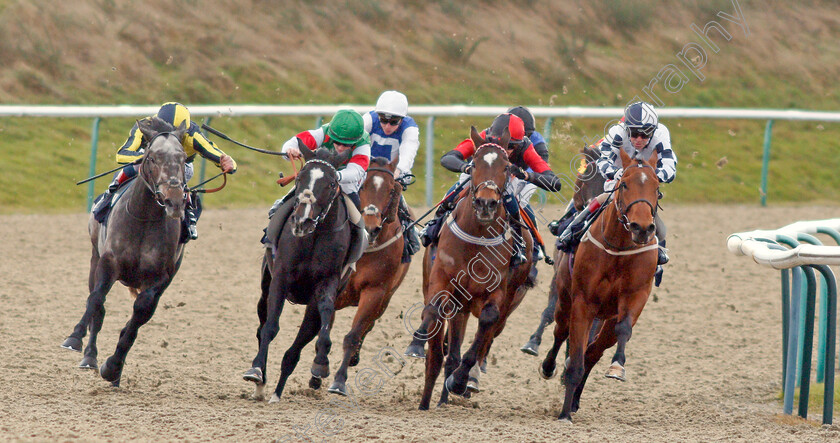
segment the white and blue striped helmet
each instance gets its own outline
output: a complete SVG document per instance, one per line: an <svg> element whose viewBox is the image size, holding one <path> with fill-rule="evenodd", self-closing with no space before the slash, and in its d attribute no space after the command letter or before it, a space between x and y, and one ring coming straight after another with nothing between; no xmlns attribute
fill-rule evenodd
<svg viewBox="0 0 840 443"><path fill-rule="evenodd" d="M624 125L632 132L645 134L649 139L652 136L658 125L658 117L654 108L651 104L641 101L629 104L625 109L624 114Z"/></svg>

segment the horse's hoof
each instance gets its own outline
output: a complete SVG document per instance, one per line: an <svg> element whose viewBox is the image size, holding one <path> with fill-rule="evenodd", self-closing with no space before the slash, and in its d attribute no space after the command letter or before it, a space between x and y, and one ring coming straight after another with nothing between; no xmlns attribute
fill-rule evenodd
<svg viewBox="0 0 840 443"><path fill-rule="evenodd" d="M326 390L330 393L337 394L343 396L347 396L346 388L345 383L337 382L339 381L334 381L332 385Z"/></svg>
<svg viewBox="0 0 840 443"><path fill-rule="evenodd" d="M265 383L263 375L261 368L256 367L252 367L243 374L243 379L246 381L250 381L260 385L266 384Z"/></svg>
<svg viewBox="0 0 840 443"><path fill-rule="evenodd" d="M81 339L76 338L71 336L71 337L66 338L64 342L60 346L65 349L72 350L78 352L82 352L82 343Z"/></svg>
<svg viewBox="0 0 840 443"><path fill-rule="evenodd" d="M273 393L271 398L269 399L269 403L279 403L280 401L280 397L278 396L276 392L274 393Z"/></svg>
<svg viewBox="0 0 840 443"><path fill-rule="evenodd" d="M480 372L486 374L487 372L487 363L485 359L479 366Z"/></svg>
<svg viewBox="0 0 840 443"><path fill-rule="evenodd" d="M558 422L565 425L566 424L570 425L573 423L571 417L569 416L565 417L561 415L558 419Z"/></svg>
<svg viewBox="0 0 840 443"><path fill-rule="evenodd" d="M539 354L538 353L539 345L532 340L529 340L525 345L520 348L521 351L526 354L534 356L538 356Z"/></svg>
<svg viewBox="0 0 840 443"><path fill-rule="evenodd" d="M80 363L78 367L81 369L85 369L96 370L99 366L95 357L85 356Z"/></svg>
<svg viewBox="0 0 840 443"><path fill-rule="evenodd" d="M418 345L410 344L404 354L409 357L421 359L425 359L426 357L423 345Z"/></svg>
<svg viewBox="0 0 840 443"><path fill-rule="evenodd" d="M621 365L617 363L613 363L608 369L604 377L616 379L623 382L626 381L625 374L626 376L625 368Z"/></svg>
<svg viewBox="0 0 840 443"><path fill-rule="evenodd" d="M101 377L107 381L111 382L115 387L119 387L119 381L121 374L121 368L115 368L111 361L110 357L99 369L99 373Z"/></svg>
<svg viewBox="0 0 840 443"><path fill-rule="evenodd" d="M328 364L321 364L313 363L311 367L311 373L312 377L321 378L327 378L330 373Z"/></svg>
<svg viewBox="0 0 840 443"><path fill-rule="evenodd" d="M461 396L463 397L467 391L466 384L462 387L458 386L453 373L445 381L445 386L447 390L451 393L455 395Z"/></svg>
<svg viewBox="0 0 840 443"><path fill-rule="evenodd" d="M425 411L429 410L429 405L421 405L423 404L419 405L418 410L423 411Z"/></svg>
<svg viewBox="0 0 840 443"><path fill-rule="evenodd" d="M360 357L358 352L357 352L350 358L348 363L349 367L354 367L358 365L360 361Z"/></svg>
<svg viewBox="0 0 840 443"><path fill-rule="evenodd" d="M322 383L321 379L314 376L310 378L309 383L309 387L314 390L319 390L322 384Z"/></svg>
<svg viewBox="0 0 840 443"><path fill-rule="evenodd" d="M468 377L467 388L468 393L471 392L476 393L480 392L479 385L479 380L473 377Z"/></svg>
<svg viewBox="0 0 840 443"><path fill-rule="evenodd" d="M540 364L538 367L538 371L540 376L545 380L549 380L555 377L557 372L556 364L555 366L552 370L550 374L546 374L544 366L544 364Z"/></svg>
<svg viewBox="0 0 840 443"><path fill-rule="evenodd" d="M252 394L252 399L259 401L261 401L265 399L264 388L265 390L265 384L261 384L257 383L256 385L255 383L255 390L253 396Z"/></svg>

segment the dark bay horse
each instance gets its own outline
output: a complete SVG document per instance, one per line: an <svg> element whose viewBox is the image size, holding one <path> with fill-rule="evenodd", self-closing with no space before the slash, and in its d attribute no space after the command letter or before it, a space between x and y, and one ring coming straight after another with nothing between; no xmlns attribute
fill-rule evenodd
<svg viewBox="0 0 840 443"><path fill-rule="evenodd" d="M500 145L485 142L473 126L471 137L477 149L473 157L474 163L468 197L460 200L449 218L444 222L437 247L428 246L424 257L423 284L425 306L419 331L434 331L428 335L428 354L426 358L425 383L419 410L428 409L433 389L446 353L445 380L440 403L447 402L449 392L459 395L467 395L469 373L486 355L493 340L502 330L509 315L519 304L530 286L526 284L533 257L529 253L527 262L512 269L509 265L513 247L508 218L501 202L509 178L507 153L504 149L509 140L509 134L505 134ZM461 347L470 313L479 319L478 329L470 349L461 357ZM522 230L527 252L531 250L533 241L527 228ZM442 324L448 322L448 334L444 334Z"/></svg>
<svg viewBox="0 0 840 443"><path fill-rule="evenodd" d="M604 191L605 178L600 173L597 168L597 161L600 155L597 145L582 148L581 166L578 171L572 203L578 212L588 205L590 201L599 195ZM522 346L521 351L530 355L537 356L545 328L553 322L557 299L554 281L550 284L548 304L541 315L539 325L526 344ZM557 265L561 260L562 251L554 247L555 274Z"/></svg>
<svg viewBox="0 0 840 443"><path fill-rule="evenodd" d="M159 118L138 121L139 128L148 143L138 170L138 176L117 199L104 225L97 222L92 213L89 219L89 231L93 248L89 276L89 294L84 315L61 347L81 352L83 338L90 329L90 337L80 368L97 369L97 355L96 338L102 326L105 313L104 303L107 294L117 280L126 285L136 297L132 316L121 332L115 352L99 369L100 375L118 387L126 356L137 336L138 329L152 317L162 294L171 282L179 268L183 255L184 245L179 243L185 204L185 167L186 155L181 143L186 131L184 124L176 129Z"/></svg>
<svg viewBox="0 0 840 443"><path fill-rule="evenodd" d="M657 263L657 247L654 219L657 210L659 181L655 173L656 153L647 161L632 159L621 149L622 164L625 165L623 175L605 209L584 236L577 250L573 270L569 271L567 255L557 262L554 281L559 298L555 316L554 343L539 369L542 378L551 378L556 372L556 358L561 344L568 339L569 362L565 375L566 388L564 404L559 419L571 421L571 413L578 411L582 391L591 369L609 347L618 344L606 377L625 381L625 347L650 294ZM603 319L603 323L598 334L590 344L589 334L595 318Z"/></svg>
<svg viewBox="0 0 840 443"><path fill-rule="evenodd" d="M307 305L297 337L283 356L280 378L270 401L279 401L288 378L298 363L302 348L318 335L315 360L311 368L313 378L322 379L329 375L330 328L343 269L350 253L351 231L348 208L339 185L337 168L349 159L352 149L342 154L333 154L323 147L314 152L302 144L299 149L306 162L297 175L295 185L295 196L286 203L294 206L294 210L281 229L275 244L276 255L270 247L266 249L262 265L261 297L257 307L260 324L257 330L258 352L249 370L244 373L243 378L256 384L254 398L261 399L264 393L268 347L279 331L279 321L285 301Z"/></svg>
<svg viewBox="0 0 840 443"><path fill-rule="evenodd" d="M403 186L396 181L394 176L397 160L388 161L381 157L373 158L367 172L367 176L359 194L362 208L362 212L369 238L369 245L364 254L356 263L356 270L351 275L345 288L338 297L335 304L336 311L349 306L358 306L351 328L343 342L344 356L333 383L327 391L347 396L346 383L348 366L356 366L359 361L359 352L366 335L388 307L391 298L407 273L410 263L401 263L404 245L403 229L397 215Z"/></svg>

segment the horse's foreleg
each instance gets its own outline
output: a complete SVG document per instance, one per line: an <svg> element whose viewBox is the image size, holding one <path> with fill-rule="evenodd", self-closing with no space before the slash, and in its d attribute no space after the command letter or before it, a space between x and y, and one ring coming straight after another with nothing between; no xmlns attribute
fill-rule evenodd
<svg viewBox="0 0 840 443"><path fill-rule="evenodd" d="M558 419L571 421L572 406L577 389L583 379L585 371L584 356L587 346L589 333L594 316L587 308L583 293L579 294L573 301L570 314L568 344L570 360L569 365L566 369L566 387L563 408Z"/></svg>
<svg viewBox="0 0 840 443"><path fill-rule="evenodd" d="M538 356L538 352L539 348L545 328L553 322L558 296L554 284L554 280L552 280L549 293L548 304L542 313L541 316L540 322L536 330L531 336L526 344L522 346L521 351L529 355Z"/></svg>
<svg viewBox="0 0 840 443"><path fill-rule="evenodd" d="M476 363L481 349L492 340L495 325L500 320L500 312L497 304L495 300L499 296L491 296L490 301L484 305L479 316L479 323L475 338L470 348L464 355L458 368L454 371L452 375L446 379L445 385L447 389L454 394L459 395L465 395L467 388L468 376L469 372Z"/></svg>
<svg viewBox="0 0 840 443"><path fill-rule="evenodd" d="M296 337L292 344L283 356L281 367L281 374L273 395L270 400L271 403L279 401L288 378L291 374L299 361L301 351L317 334L322 325L318 307L316 302L308 303L300 328Z"/></svg>
<svg viewBox="0 0 840 443"><path fill-rule="evenodd" d="M122 369L128 352L136 339L139 328L150 320L156 309L161 295L171 281L171 277L167 277L161 283L151 286L138 294L134 304L132 316L121 332L115 351L100 368L100 375L115 386L119 386Z"/></svg>
<svg viewBox="0 0 840 443"><path fill-rule="evenodd" d="M447 338L448 344L448 350L444 364L444 381L457 369L461 362L461 348L465 334L467 322L469 318L470 312L461 310L451 319L449 323ZM447 403L449 391L444 384L438 405Z"/></svg>
<svg viewBox="0 0 840 443"><path fill-rule="evenodd" d="M286 288L282 288L280 278L274 278L268 284L269 288L267 293L258 303L258 316L260 316L261 325L258 329L258 352L252 362L252 367L243 374L243 379L256 383L254 398L258 399L262 398L267 375L266 371L268 347L279 331L279 318L282 312L285 300ZM264 312L260 314L260 304L264 304ZM263 285L267 284L263 280Z"/></svg>
<svg viewBox="0 0 840 443"><path fill-rule="evenodd" d="M419 407L420 410L428 410L432 393L437 377L439 376L443 361L443 343L445 339L445 334L441 331L443 323L439 312L437 308L433 307L434 309L428 311L428 319L430 324L438 325L436 333L429 336L428 341L428 353L426 356L424 389Z"/></svg>
<svg viewBox="0 0 840 443"><path fill-rule="evenodd" d="M571 407L571 412L576 412L579 408L580 398L585 384L592 369L602 356L605 350L615 345L616 341L615 329L616 323L616 319L610 319L605 322L600 322L596 319L593 323L593 328L596 326L601 326L601 331L597 336L594 341L590 340L586 350L584 362L585 368L583 377L576 389Z"/></svg>
<svg viewBox="0 0 840 443"><path fill-rule="evenodd" d="M86 356L93 354L94 369L97 354L94 331L98 332L105 312L104 304L106 296L115 282L114 271L110 261L96 261L92 260L91 278L95 283L89 284L90 292L86 304L85 311L81 319L74 328L73 332L66 339L61 346L78 352L82 352L82 339L90 327L91 331L91 339L80 367L87 368L91 361ZM99 319L98 326L94 324L96 319Z"/></svg>

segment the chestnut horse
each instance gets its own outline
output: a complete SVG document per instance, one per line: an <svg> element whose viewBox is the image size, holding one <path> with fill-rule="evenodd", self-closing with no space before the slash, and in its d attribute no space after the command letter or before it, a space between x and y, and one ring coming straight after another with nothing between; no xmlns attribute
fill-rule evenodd
<svg viewBox="0 0 840 443"><path fill-rule="evenodd" d="M511 228L502 203L502 198L509 180L509 161L504 147L508 144L510 137L506 132L500 145L488 143L471 127L471 137L477 149L473 157L474 161L468 198L461 199L442 227L437 247L430 245L426 250L423 273L424 302L423 323L417 332L434 331L428 335L429 347L426 359L425 384L419 409L428 410L432 392L443 363L445 340L446 348L445 381L439 404L447 401L449 392L458 395L467 395L469 373L486 355L493 338L501 332L509 315L519 304L530 286L526 284L533 257L529 253L527 262L512 269L509 264L513 249ZM479 319L478 329L470 349L461 358L460 351L470 313ZM521 230L526 246L524 251L531 251L533 241L527 227ZM447 336L442 330L444 320L449 320Z"/></svg>
<svg viewBox="0 0 840 443"><path fill-rule="evenodd" d="M578 171L572 203L578 212L582 210L593 199L603 192L605 179L597 169L597 161L600 156L599 149L594 145L582 148L581 167ZM525 345L519 350L530 355L537 356L545 328L553 322L557 299L557 294L553 280L549 290L548 305L541 314L540 323ZM563 252L555 248L554 262L559 263Z"/></svg>
<svg viewBox="0 0 840 443"><path fill-rule="evenodd" d="M336 311L349 306L358 306L351 329L345 337L343 344L344 357L328 392L347 396L346 383L348 366L356 366L359 361L359 352L366 335L385 311L393 294L402 282L408 270L410 263L401 263L404 245L403 229L397 215L403 186L395 180L396 159L388 163L387 159L380 157L372 158L371 165L367 170L367 177L359 193L362 209L362 213L368 233L369 245L364 254L356 263L356 271L352 273L345 288L336 299L335 306Z"/></svg>
<svg viewBox="0 0 840 443"><path fill-rule="evenodd" d="M571 413L578 411L581 393L591 370L607 349L617 343L617 348L605 377L625 380L625 347L650 294L656 269L658 245L656 241L654 219L658 205L659 181L655 172L657 157L655 152L648 161L632 159L624 150L620 150L624 172L604 210L584 236L577 250L573 270L569 270L569 257L564 253L557 262L554 283L559 297L555 317L554 343L539 369L543 378L552 378L556 371L556 358L561 344L568 338L569 362L565 375L566 388L563 409L558 419L571 421ZM604 322L593 342L589 342L590 331L596 317Z"/></svg>

